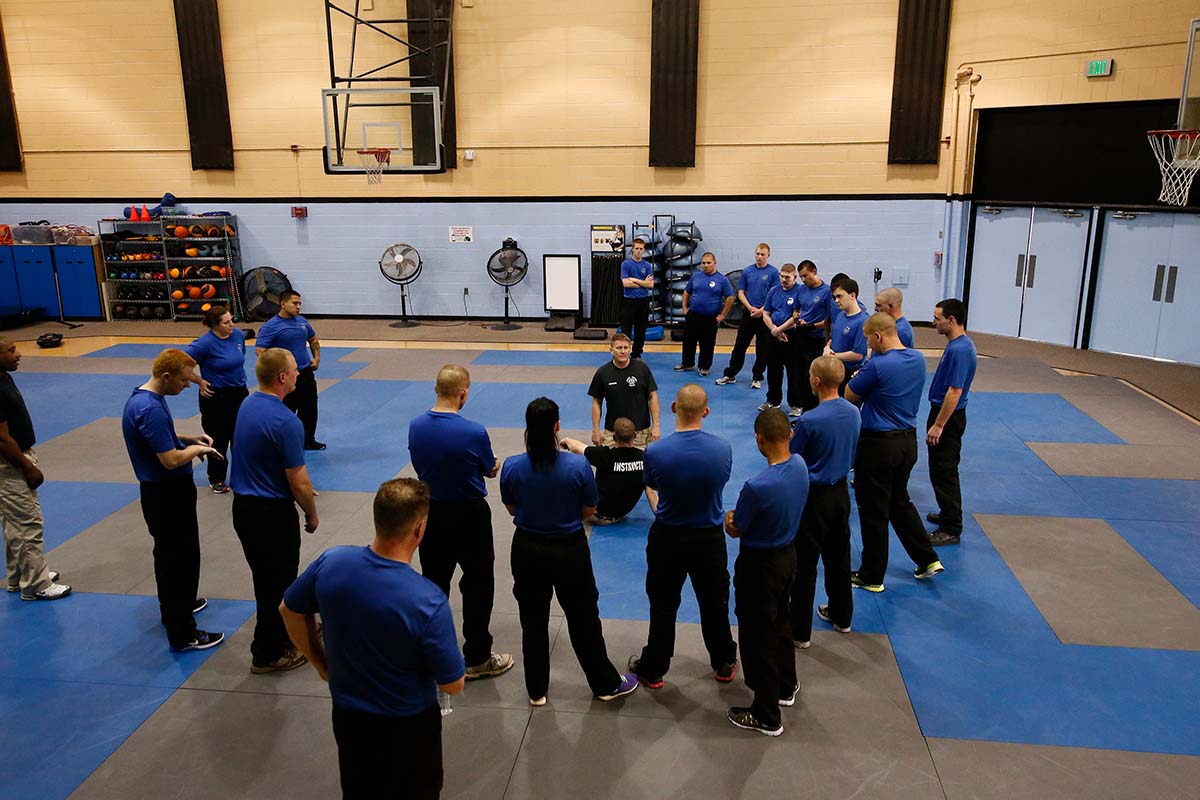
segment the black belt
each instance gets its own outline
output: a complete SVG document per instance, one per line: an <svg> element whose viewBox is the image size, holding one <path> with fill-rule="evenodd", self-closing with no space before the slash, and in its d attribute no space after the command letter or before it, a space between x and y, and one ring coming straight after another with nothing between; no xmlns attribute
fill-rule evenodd
<svg viewBox="0 0 1200 800"><path fill-rule="evenodd" d="M915 434L915 428L909 428L897 430L883 430L879 431L873 430L862 430L860 434L860 438L864 437L881 438L891 438Z"/></svg>
<svg viewBox="0 0 1200 800"><path fill-rule="evenodd" d="M846 478L844 478L832 483L824 483L810 482L810 488L836 488L844 485L848 482Z"/></svg>

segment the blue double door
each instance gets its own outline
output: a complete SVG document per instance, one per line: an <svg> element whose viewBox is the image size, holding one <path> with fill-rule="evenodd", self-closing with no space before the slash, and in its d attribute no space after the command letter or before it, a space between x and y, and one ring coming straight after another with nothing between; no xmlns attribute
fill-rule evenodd
<svg viewBox="0 0 1200 800"><path fill-rule="evenodd" d="M90 318L99 319L103 317L95 268L95 257L92 247L64 245L46 246L30 245L0 246L0 307L7 313L41 310L46 317L59 317L61 292L61 312L65 318Z"/></svg>

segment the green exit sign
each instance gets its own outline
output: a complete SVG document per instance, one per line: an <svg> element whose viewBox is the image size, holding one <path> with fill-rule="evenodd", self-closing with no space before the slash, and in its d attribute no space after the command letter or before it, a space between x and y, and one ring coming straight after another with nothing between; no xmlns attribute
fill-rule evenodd
<svg viewBox="0 0 1200 800"><path fill-rule="evenodd" d="M1088 62L1086 74L1088 78L1108 76L1112 74L1112 70L1114 65L1113 59L1109 58L1092 60Z"/></svg>

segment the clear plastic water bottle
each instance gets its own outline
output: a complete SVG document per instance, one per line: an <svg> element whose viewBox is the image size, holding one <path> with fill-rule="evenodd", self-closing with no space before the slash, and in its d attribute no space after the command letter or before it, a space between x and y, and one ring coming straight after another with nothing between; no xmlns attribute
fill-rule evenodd
<svg viewBox="0 0 1200 800"><path fill-rule="evenodd" d="M453 712L451 696L439 688L437 690L437 698L441 716L445 717Z"/></svg>

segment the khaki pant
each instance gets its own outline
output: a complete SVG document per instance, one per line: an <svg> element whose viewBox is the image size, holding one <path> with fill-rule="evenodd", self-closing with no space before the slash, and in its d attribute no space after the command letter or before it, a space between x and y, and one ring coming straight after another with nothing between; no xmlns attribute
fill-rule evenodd
<svg viewBox="0 0 1200 800"><path fill-rule="evenodd" d="M641 449L645 449L650 443L650 428L636 431L633 443L634 446ZM615 446L614 432L606 429L602 431L602 446L611 447Z"/></svg>
<svg viewBox="0 0 1200 800"><path fill-rule="evenodd" d="M46 588L51 582L44 558L43 517L36 491L29 488L21 471L0 458L0 526L3 530L7 568L7 586L10 591L20 590L24 595L32 595ZM33 449L25 453L26 457L36 465L37 459Z"/></svg>

